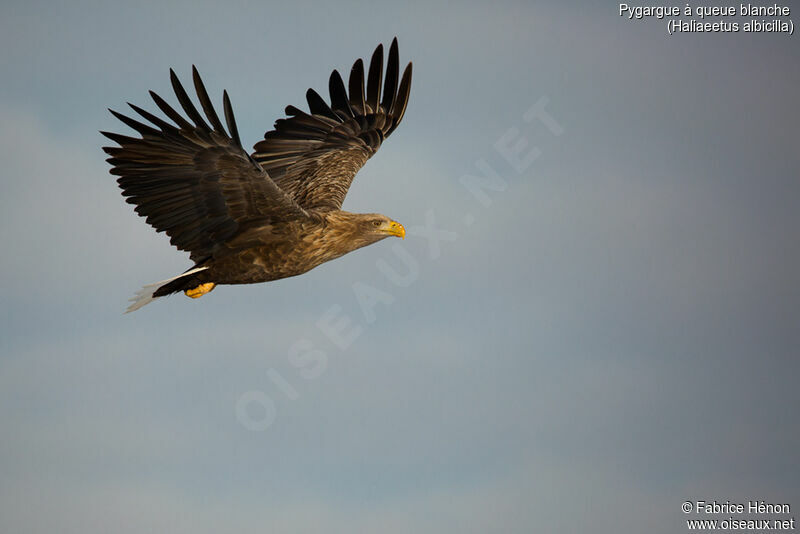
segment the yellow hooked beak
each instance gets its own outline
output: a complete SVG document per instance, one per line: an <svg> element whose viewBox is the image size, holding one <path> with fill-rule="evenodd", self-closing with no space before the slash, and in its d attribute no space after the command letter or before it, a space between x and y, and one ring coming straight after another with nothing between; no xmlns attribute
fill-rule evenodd
<svg viewBox="0 0 800 534"><path fill-rule="evenodd" d="M391 221L388 225L383 228L382 231L390 235L396 236L404 239L405 235L405 230L402 224L394 221Z"/></svg>

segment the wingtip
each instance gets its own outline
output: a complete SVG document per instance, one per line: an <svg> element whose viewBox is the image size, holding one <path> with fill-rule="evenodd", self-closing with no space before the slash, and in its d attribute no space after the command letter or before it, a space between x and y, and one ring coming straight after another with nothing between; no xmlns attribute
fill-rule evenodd
<svg viewBox="0 0 800 534"><path fill-rule="evenodd" d="M192 68L192 78L196 86L197 86L197 84L203 85L202 80L202 78L197 68L193 63Z"/></svg>
<svg viewBox="0 0 800 534"><path fill-rule="evenodd" d="M237 146L242 147L241 141L235 119L230 99L227 90L223 90L223 109L226 122L227 123L230 136Z"/></svg>

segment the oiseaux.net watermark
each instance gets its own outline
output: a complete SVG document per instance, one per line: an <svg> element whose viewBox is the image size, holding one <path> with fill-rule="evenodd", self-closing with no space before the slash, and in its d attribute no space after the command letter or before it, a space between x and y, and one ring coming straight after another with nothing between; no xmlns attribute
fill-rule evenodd
<svg viewBox="0 0 800 534"><path fill-rule="evenodd" d="M236 418L243 427L252 431L263 431L272 426L278 415L278 405L273 396L292 403L301 397L296 385L300 381L312 381L323 375L327 368L331 351L338 353L344 352L362 335L367 327L377 322L384 308L396 301L396 291L412 286L418 279L421 271L420 260L399 243L390 247L391 257L377 260L375 267L385 280L381 288L361 281L351 284L351 294L361 311L359 318L348 315L340 304L333 304L322 312L315 324L315 332L295 341L287 349L287 359L295 374L290 379L272 366L267 370L265 378L270 384L270 394L262 390L251 390L240 394L235 405ZM483 211L493 204L493 195L508 190L512 179L525 173L542 154L541 147L529 141L533 135L561 136L566 131L561 123L548 111L549 99L543 96L522 113L516 124L508 127L493 144L493 152L502 162L502 168L490 163L488 156L475 161L474 166L478 173L466 173L459 177L459 183L477 202ZM453 242L459 238L459 233L438 226L435 211L430 209L426 212L424 225L409 227L407 235L424 239L427 243L427 259L435 262L441 255L442 243ZM461 215L462 226L469 227L478 222L480 216L471 209Z"/></svg>
<svg viewBox="0 0 800 534"><path fill-rule="evenodd" d="M689 517L686 521L686 528L690 531L698 530L743 531L788 531L795 530L795 518L792 514L792 506L788 503L771 502L764 500L748 500L740 502L727 500L723 501L711 500L686 500L681 505L681 511Z"/></svg>

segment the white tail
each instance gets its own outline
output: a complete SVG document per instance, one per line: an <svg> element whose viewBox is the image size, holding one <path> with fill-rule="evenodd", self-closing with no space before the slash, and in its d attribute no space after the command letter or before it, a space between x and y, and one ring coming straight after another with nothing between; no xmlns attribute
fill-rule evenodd
<svg viewBox="0 0 800 534"><path fill-rule="evenodd" d="M174 277L150 284L146 285L136 292L135 296L129 299L132 303L127 309L125 313L129 313L139 309L159 297L154 297L153 294L163 285L182 277L190 275L203 270L208 269L208 266L193 269Z"/></svg>

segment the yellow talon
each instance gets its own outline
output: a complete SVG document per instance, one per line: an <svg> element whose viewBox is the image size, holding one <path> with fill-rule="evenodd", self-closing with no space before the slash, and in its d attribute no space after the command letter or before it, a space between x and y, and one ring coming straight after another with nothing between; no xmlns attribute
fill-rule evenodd
<svg viewBox="0 0 800 534"><path fill-rule="evenodd" d="M194 299L199 298L213 290L216 284L212 282L201 284L196 287L192 289L185 290L184 293L189 297Z"/></svg>

